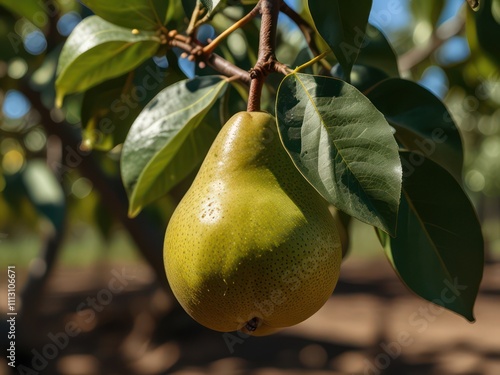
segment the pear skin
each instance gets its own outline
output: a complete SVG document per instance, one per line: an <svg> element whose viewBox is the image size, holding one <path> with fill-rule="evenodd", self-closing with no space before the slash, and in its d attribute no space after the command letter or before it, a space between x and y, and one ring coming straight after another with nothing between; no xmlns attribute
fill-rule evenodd
<svg viewBox="0 0 500 375"><path fill-rule="evenodd" d="M265 335L298 323L313 315L328 299L337 283L342 255L339 233L326 201L304 178L296 168L280 142L274 117L265 112L241 112L234 115L221 130L208 153L193 183L177 207L167 227L164 246L164 261L168 280L175 296L189 315L206 327L223 332L239 330L252 335Z"/></svg>

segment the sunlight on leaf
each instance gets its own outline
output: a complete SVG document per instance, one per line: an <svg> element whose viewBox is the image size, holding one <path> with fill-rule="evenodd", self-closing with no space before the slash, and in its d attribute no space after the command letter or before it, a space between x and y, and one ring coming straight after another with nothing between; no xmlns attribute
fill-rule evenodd
<svg viewBox="0 0 500 375"><path fill-rule="evenodd" d="M207 128L197 129L208 111L224 91L227 86L227 81L218 76L205 76L178 82L164 89L148 104L137 118L131 128L123 147L121 159L121 170L123 182L129 196L129 216L136 216L145 205L167 193L170 189L190 172L203 158L215 135Z"/></svg>
<svg viewBox="0 0 500 375"><path fill-rule="evenodd" d="M108 22L97 16L92 16L86 18L77 25L66 41L60 55L57 71L56 89L57 93L56 104L59 108L65 95L76 92L81 92L106 80L117 77L130 71L155 54L161 44L154 32L144 31L134 34L131 29L127 29Z"/></svg>
<svg viewBox="0 0 500 375"><path fill-rule="evenodd" d="M352 216L394 235L396 228L396 221L401 189L401 166L398 154L398 148L388 124L381 113L354 87L340 80L332 78L296 73L285 77L279 88L276 106L276 112L281 139L297 167L313 186L334 206Z"/></svg>

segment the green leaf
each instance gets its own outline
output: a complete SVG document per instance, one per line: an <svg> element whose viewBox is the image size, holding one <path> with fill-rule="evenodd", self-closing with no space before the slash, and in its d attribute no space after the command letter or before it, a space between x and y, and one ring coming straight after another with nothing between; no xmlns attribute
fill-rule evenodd
<svg viewBox="0 0 500 375"><path fill-rule="evenodd" d="M492 0L484 1L484 2L476 13L470 12L470 17L468 17L466 26L470 28L470 23L475 22L475 25L469 30L467 32L470 42L471 37L470 32L476 31L474 36L479 46L481 51L485 53L488 57L494 61L497 66L497 71L500 64L500 52L498 48L498 44L494 36L499 35L500 31L500 22L495 18L496 14L492 12L499 5L493 6L495 4ZM470 49L474 52L474 48Z"/></svg>
<svg viewBox="0 0 500 375"><path fill-rule="evenodd" d="M136 216L144 206L165 194L177 183L189 173L203 158L213 138L210 134L210 130L205 127L199 126L208 111L226 88L228 82L217 76L205 76L178 82L161 91L145 108L137 118L130 130L122 150L121 163L122 180L129 196L129 216Z"/></svg>
<svg viewBox="0 0 500 375"><path fill-rule="evenodd" d="M398 148L389 126L380 112L370 103L368 99L352 86L338 79L296 73L286 76L279 87L276 105L276 111L280 134L285 147L298 168L310 183L333 205L348 214L394 235L401 190L401 166L398 154Z"/></svg>
<svg viewBox="0 0 500 375"><path fill-rule="evenodd" d="M82 146L87 150L95 149L103 151L108 151L116 145L124 140L129 128L141 110L140 105L131 94L132 88L131 80L132 72L125 75L103 82L87 90L84 95L81 107L82 137Z"/></svg>
<svg viewBox="0 0 500 375"><path fill-rule="evenodd" d="M404 147L411 151L419 151L427 157L448 169L455 178L460 182L463 164L463 149L460 134L451 115L441 101L426 89L414 82L397 78L393 78L381 82L366 93L371 102L384 114L389 122L396 130L396 138Z"/></svg>
<svg viewBox="0 0 500 375"><path fill-rule="evenodd" d="M48 20L48 11L45 5L46 3L42 1L36 0L25 0L21 1L5 0L0 0L0 5L11 11L19 16L24 17L34 23L37 27L42 28L47 24Z"/></svg>
<svg viewBox="0 0 500 375"><path fill-rule="evenodd" d="M304 48L300 50L291 66L293 67L297 67L301 66L305 64L314 58L314 56L311 51L309 47L304 47ZM310 65L300 70L302 73L313 74L313 65Z"/></svg>
<svg viewBox="0 0 500 375"><path fill-rule="evenodd" d="M402 152L401 157L404 172L403 191L398 220L398 233L396 238L391 238L379 231L379 236L389 259L396 271L407 286L421 297L458 313L470 321L474 321L473 307L483 272L484 246L481 228L472 204L455 179L445 170L437 164L419 154Z"/></svg>
<svg viewBox="0 0 500 375"><path fill-rule="evenodd" d="M478 9L476 12L470 11L466 11L466 34L468 43L471 53L470 59L471 63L467 70L469 80L483 79L480 77L491 77L496 75L498 71L498 63L493 56L484 49L479 37L479 23L482 21L478 19ZM484 3L480 8L481 10L484 6ZM484 41L484 37L480 39Z"/></svg>
<svg viewBox="0 0 500 375"><path fill-rule="evenodd" d="M368 24L363 44L356 61L356 64L365 65L379 69L391 77L399 77L398 60L397 56L391 45L383 33L373 25Z"/></svg>
<svg viewBox="0 0 500 375"><path fill-rule="evenodd" d="M146 105L150 101L165 87L182 79L186 78L176 64L176 57L171 50L166 55L173 61L166 70L156 65L153 59L149 59L131 72L116 78L105 81L91 88L84 93L81 105L81 117L83 141L81 146L87 149L93 149L107 151L124 141L132 123Z"/></svg>
<svg viewBox="0 0 500 375"><path fill-rule="evenodd" d="M135 28L141 30L157 30L162 26L166 20L167 10L169 4L169 0L129 0L125 1L115 0L82 0L82 3L92 10L98 16L116 25L131 29Z"/></svg>
<svg viewBox="0 0 500 375"><path fill-rule="evenodd" d="M378 83L388 78L389 78L386 73L377 68L370 66L358 64L355 64L352 68L350 76L350 84L357 88L359 91L364 92L374 86ZM340 79L344 76L342 68L339 63L332 67L330 73L332 76Z"/></svg>
<svg viewBox="0 0 500 375"><path fill-rule="evenodd" d="M144 194L152 197L156 194L160 197L165 194L178 183L191 173L204 159L211 145L216 138L217 132L214 128L203 122L189 133L186 138L168 164L164 168L161 174L162 177L149 187L146 180L138 187L136 195ZM147 199L143 205L150 203ZM138 191L142 188L146 188L144 191ZM161 163L157 159L155 163Z"/></svg>
<svg viewBox="0 0 500 375"><path fill-rule="evenodd" d="M342 68L345 75L344 79L349 80L351 69L357 58L360 48L362 47L369 16L372 4L372 0L360 0L356 1L346 0L333 0L329 2L325 2L314 0L308 0L308 6L317 30L333 51Z"/></svg>
<svg viewBox="0 0 500 375"><path fill-rule="evenodd" d="M320 53L327 52L331 50L330 46L327 43L320 34L317 29L309 8L308 1L310 0L299 0L300 4L301 12L300 10L300 15L311 27L314 31L313 35L313 39Z"/></svg>
<svg viewBox="0 0 500 375"><path fill-rule="evenodd" d="M167 9L166 20L165 24L169 23L174 20L179 20L180 23L184 18L184 12L183 5L181 1L169 1L168 7Z"/></svg>
<svg viewBox="0 0 500 375"><path fill-rule="evenodd" d="M44 161L35 159L28 162L22 173L22 180L26 190L29 199L39 213L46 217L53 225L56 230L61 230L63 226L65 215L65 195L61 186L54 174L49 168Z"/></svg>
<svg viewBox="0 0 500 375"><path fill-rule="evenodd" d="M56 90L57 92L56 105L61 106L65 94L84 91L106 80L117 77L130 71L155 54L160 45L159 39L154 32L146 31L141 31L137 34L132 33L131 29L120 27L108 22L97 16L90 16L79 23L68 38L62 49L57 70Z"/></svg>
<svg viewBox="0 0 500 375"><path fill-rule="evenodd" d="M238 4L247 5L256 4L259 0L200 0L201 4L207 9L209 15L213 16L212 15L222 10L226 7L232 5L240 5Z"/></svg>

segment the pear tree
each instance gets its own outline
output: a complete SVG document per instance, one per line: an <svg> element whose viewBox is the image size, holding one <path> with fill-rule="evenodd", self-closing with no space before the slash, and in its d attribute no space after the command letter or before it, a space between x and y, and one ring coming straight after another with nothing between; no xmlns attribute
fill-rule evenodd
<svg viewBox="0 0 500 375"><path fill-rule="evenodd" d="M94 185L103 198L93 206L103 233L111 226L101 208L106 207L120 220L166 287L168 279L181 304L198 321L217 330L239 329L259 335L300 322L315 312L333 291L343 259L350 254L349 228L354 218L371 226L392 268L408 289L424 299L474 321L474 305L483 273L484 243L481 224L471 199L483 190L492 195L498 193L498 159L484 152L485 135L495 133L487 121L493 122L498 105L494 90L500 58L494 37L500 32L496 1L465 0L459 17L440 26L444 1L411 1L412 15L429 33L414 33L414 40L425 39L422 48L413 48L408 39L391 44L380 24L399 13L389 1L384 12L374 14L372 0L295 0L109 0L53 1L57 6L49 9L43 1L0 1L0 6L13 13L0 19L9 31L1 41L0 58L10 62L5 88L19 90L36 110L36 115L3 124L0 131L19 135L19 144L38 139L33 128L43 123L43 136L55 135L62 141L63 157L47 153L48 164L35 160L41 150L31 145L22 152L3 143L2 172L10 176L0 179L2 213L14 211L2 202L30 202L33 206L22 217L42 216L52 227L45 252L49 272L64 233L68 204L64 185L70 185L76 194L86 189L76 170ZM471 56L454 65L440 64L451 86L450 103L465 103L473 93L483 101L470 104L474 111L451 111L442 98L417 82L449 39L465 32ZM223 210L215 214L207 201L216 181L227 183ZM66 37L56 21L59 15L77 13L84 16ZM43 58L28 56L30 38L41 33L48 47ZM240 300L241 311L224 310L232 324L214 320L226 298ZM188 261L205 250L212 258L188 270ZM147 211L165 224L158 231L143 220ZM476 116L482 116L483 131L479 126L458 127ZM216 231L202 216L218 215ZM167 222L172 218L166 233L164 265L160 254ZM41 285L33 276L29 291ZM480 177L492 175L491 185ZM29 62L26 67L18 60L22 57Z"/></svg>
<svg viewBox="0 0 500 375"><path fill-rule="evenodd" d="M395 53L381 31L368 22L372 2L368 0L323 2L310 0L301 2L298 11L282 0L261 0L234 4L224 1L129 1L124 5L84 0L94 14L78 24L66 41L59 57L56 85L56 104L61 106L66 95L112 84L111 89L130 92L132 98L141 96L141 83L134 82L135 71L149 58L165 59L168 66L163 86L140 112L128 129L121 152L121 176L129 198L129 216L134 217L145 207L166 194L200 165L222 124L238 111L264 111L274 115L280 141L273 147L282 147L304 179L345 218L355 218L373 226L392 266L405 285L421 297L441 305L473 321L473 308L483 270L483 236L472 203L462 188L460 179L463 163L463 146L459 130L444 104L431 93L416 83L400 77ZM289 27L298 27L304 48L292 50L284 41L289 34L280 26L286 16ZM444 287L457 284L466 286L455 299L444 300L441 295ZM90 136L84 140L92 148L100 140ZM89 118L85 128L99 126ZM363 67L367 71L365 80L358 73ZM85 109L92 113L98 102Z"/></svg>

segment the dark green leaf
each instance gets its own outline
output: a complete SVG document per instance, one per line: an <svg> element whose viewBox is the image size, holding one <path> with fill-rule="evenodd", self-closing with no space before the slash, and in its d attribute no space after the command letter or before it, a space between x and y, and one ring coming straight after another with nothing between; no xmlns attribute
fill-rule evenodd
<svg viewBox="0 0 500 375"><path fill-rule="evenodd" d="M81 106L81 114L83 133L83 146L88 149L93 148L106 151L114 147L119 143L123 143L131 125L148 102L166 86L186 78L175 64L176 60L171 55L171 50L167 55L173 60L167 69L159 68L152 59L147 60L132 72L96 85L85 92Z"/></svg>
<svg viewBox="0 0 500 375"><path fill-rule="evenodd" d="M351 69L357 58L360 48L362 47L369 16L372 4L372 0L360 0L356 1L346 0L333 0L328 2L324 2L315 0L308 0L309 9L315 24L317 30L333 51L345 74L344 79L349 79Z"/></svg>
<svg viewBox="0 0 500 375"><path fill-rule="evenodd" d="M403 191L399 212L397 238L391 238L379 231L379 236L391 263L407 286L421 297L461 314L470 321L474 320L473 307L483 273L484 247L480 225L471 202L453 177L445 170L437 164L419 154L402 152L401 157L404 172Z"/></svg>
<svg viewBox="0 0 500 375"><path fill-rule="evenodd" d="M155 30L160 28L166 21L167 9L169 4L169 0L129 0L125 1L115 0L82 0L82 3L88 7L98 16L116 25L131 29L135 28L141 30Z"/></svg>
<svg viewBox="0 0 500 375"><path fill-rule="evenodd" d="M363 44L356 61L356 64L364 65L376 68L382 71L390 77L399 77L398 60L397 56L389 42L382 32L372 25L368 24Z"/></svg>
<svg viewBox="0 0 500 375"><path fill-rule="evenodd" d="M189 18L190 18L196 7L196 4L198 0L180 0L182 1L182 5L186 16Z"/></svg>
<svg viewBox="0 0 500 375"><path fill-rule="evenodd" d="M161 177L155 184L150 187L147 193L150 198L156 195L161 196L165 194L178 183L191 173L197 166L201 164L207 153L217 134L214 128L202 122L190 132L169 163L165 167L161 173ZM144 205L148 203L146 199ZM142 187L146 186L145 182Z"/></svg>
<svg viewBox="0 0 500 375"><path fill-rule="evenodd" d="M292 65L292 67L298 67L305 64L314 58L314 56L311 52L309 47L306 47L301 50L300 50L295 59ZM312 66L308 66L301 70L302 73L313 74L313 66L311 65Z"/></svg>
<svg viewBox="0 0 500 375"><path fill-rule="evenodd" d="M227 86L227 82L218 76L206 76L178 82L161 91L145 108L137 118L130 130L123 147L121 161L121 170L123 182L129 196L129 216L136 216L144 206L168 192L172 187L189 173L203 158L212 137L207 128L198 127L208 111Z"/></svg>
<svg viewBox="0 0 500 375"><path fill-rule="evenodd" d="M388 78L387 74L377 68L370 66L365 65L355 64L352 68L350 76L350 83L360 91L363 92L370 88L374 86L378 83ZM340 79L344 76L342 68L339 63L332 67L330 73L332 76Z"/></svg>
<svg viewBox="0 0 500 375"><path fill-rule="evenodd" d="M309 8L308 4L309 0L299 0L300 4L300 15L311 27L314 31L313 39L320 53L330 51L331 49L325 40L321 36L317 29Z"/></svg>
<svg viewBox="0 0 500 375"><path fill-rule="evenodd" d="M184 19L184 12L183 5L181 1L169 1L166 18L166 22L170 27L170 22L173 21L178 21L183 24L182 20Z"/></svg>
<svg viewBox="0 0 500 375"><path fill-rule="evenodd" d="M121 75L130 71L155 54L160 45L160 41L153 31L141 31L137 34L128 29L110 23L97 16L91 16L80 22L70 35L65 43L60 56L57 71L56 89L57 91L56 104L60 106L65 95L70 93L83 91L101 82Z"/></svg>
<svg viewBox="0 0 500 375"><path fill-rule="evenodd" d="M60 184L57 180L53 172L51 171L43 160L30 160L27 164L22 173L22 179L28 196L31 202L39 213L46 217L53 225L56 230L61 230L64 221L65 213L65 194Z"/></svg>
<svg viewBox="0 0 500 375"><path fill-rule="evenodd" d="M476 12L468 11L466 13L466 33L469 47L471 52L470 57L471 64L468 68L466 77L470 80L482 79L481 76L486 77L491 77L496 75L498 71L498 63L493 55L483 48L484 40L483 38L479 39L479 25L480 21ZM480 7L480 8L484 8L484 4Z"/></svg>
<svg viewBox="0 0 500 375"><path fill-rule="evenodd" d="M37 27L42 28L47 24L48 20L48 11L46 8L45 2L37 0L24 0L20 1L6 0L0 0L0 5L6 8L19 16L24 17L34 23Z"/></svg>
<svg viewBox="0 0 500 375"><path fill-rule="evenodd" d="M106 81L95 86L86 91L83 97L81 108L82 132L82 146L89 150L94 149L107 151L114 147L116 143L123 142L130 126L141 110L141 108L136 100L131 96L131 90L133 86L131 83L132 72L125 75Z"/></svg>
<svg viewBox="0 0 500 375"><path fill-rule="evenodd" d="M0 14L0 21L2 24L2 29L0 29L0 61L9 61L15 58L26 58L31 55L23 48L23 44L22 37L16 33L11 31L15 29L18 20L8 13L4 11L3 14Z"/></svg>
<svg viewBox="0 0 500 375"><path fill-rule="evenodd" d="M414 82L398 78L394 78L383 81L365 94L372 102L386 117L389 122L396 130L396 138L407 149L413 151L419 151L432 160L440 164L450 171L455 178L460 181L463 163L463 149L460 134L450 114L442 102L426 89Z"/></svg>
<svg viewBox="0 0 500 375"><path fill-rule="evenodd" d="M471 14L467 21L467 28L471 22L475 21L475 34L474 36L482 51L486 53L495 63L497 66L497 71L500 64L500 52L498 48L497 38L493 37L500 34L500 22L495 18L495 14L492 12L495 8L492 6L494 5L493 0L485 0L484 2L476 13ZM470 40L470 32L467 30L468 35Z"/></svg>
<svg viewBox="0 0 500 375"><path fill-rule="evenodd" d="M398 148L389 126L380 112L354 87L338 79L302 74L292 74L285 77L279 88L276 106L276 112L281 138L294 163L310 183L334 206L352 216L394 235L401 190L401 166L398 154Z"/></svg>

